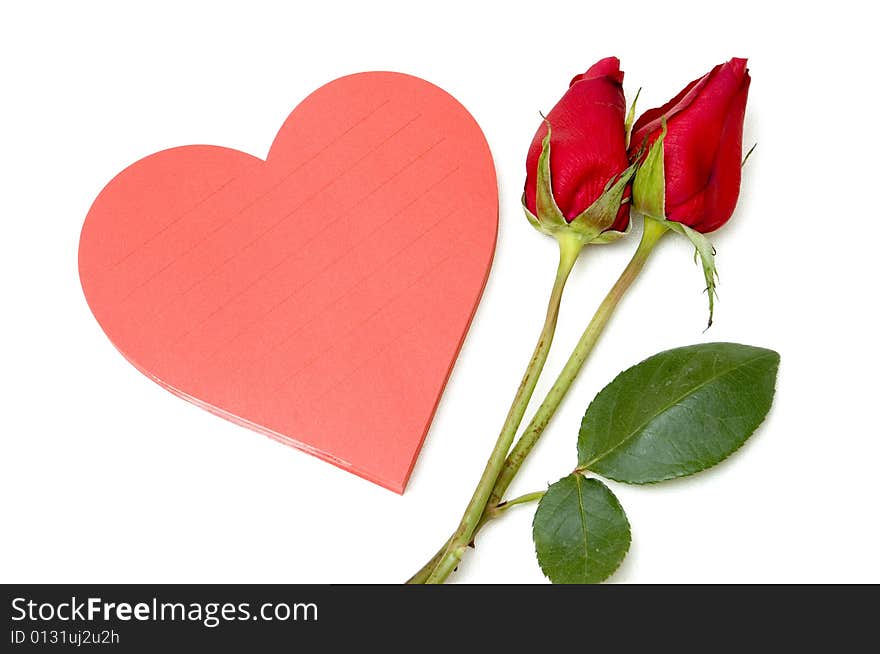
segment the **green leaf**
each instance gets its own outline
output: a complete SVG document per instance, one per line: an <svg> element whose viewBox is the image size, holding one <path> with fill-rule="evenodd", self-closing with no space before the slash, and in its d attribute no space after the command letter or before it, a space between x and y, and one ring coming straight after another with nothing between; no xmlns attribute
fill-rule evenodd
<svg viewBox="0 0 880 654"><path fill-rule="evenodd" d="M715 465L737 450L762 422L772 403L780 355L771 350L732 343L709 343L678 348L660 353L623 372L598 394L585 412L578 439L579 470L588 470L618 481L637 484L655 482L693 474Z"/></svg>
<svg viewBox="0 0 880 654"><path fill-rule="evenodd" d="M629 522L618 500L601 481L572 473L549 487L538 505L533 522L533 536L539 565L546 576L554 583L598 583L609 577L619 566L628 551L631 539Z"/></svg>

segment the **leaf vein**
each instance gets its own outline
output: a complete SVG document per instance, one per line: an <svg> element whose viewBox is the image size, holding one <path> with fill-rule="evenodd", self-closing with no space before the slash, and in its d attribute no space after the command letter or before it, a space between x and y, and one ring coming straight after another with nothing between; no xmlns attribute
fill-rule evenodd
<svg viewBox="0 0 880 654"><path fill-rule="evenodd" d="M741 368L766 358L776 356L775 352L764 352L759 355L741 362L716 375L718 365L713 365L712 375L706 380L688 390L644 421L633 429L615 445L582 465L583 468L589 469L590 466L614 452L644 430L647 425L694 393Z"/></svg>

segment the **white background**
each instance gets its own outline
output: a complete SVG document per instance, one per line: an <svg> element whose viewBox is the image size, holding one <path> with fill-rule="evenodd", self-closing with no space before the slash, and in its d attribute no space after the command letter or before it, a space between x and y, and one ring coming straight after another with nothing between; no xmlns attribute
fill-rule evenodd
<svg viewBox="0 0 880 654"><path fill-rule="evenodd" d="M716 469L694 478L647 488L613 485L633 526L633 547L615 582L880 582L877 473L880 450L877 391L876 244L877 131L872 93L878 56L874 21L856 9L867 3L541 2L337 3L40 2L4 3L0 15L0 279L2 283L0 510L0 581L46 582L398 582L414 571L453 529L484 464L539 329L556 258L555 244L529 227L519 208L525 153L542 111L551 109L572 76L606 55L621 57L628 99L642 85L641 108L662 104L687 82L732 56L749 56L753 81L746 120L746 144L760 143L745 171L742 196L734 219L714 236L722 285L714 328L703 334L706 312L701 275L684 240L669 237L658 249L512 491L540 490L573 468L578 420L590 398L617 372L662 349L701 341L730 340L778 349L782 357L776 401L769 419L746 447ZM126 363L102 333L83 300L76 269L79 228L95 195L120 168L156 150L187 143L218 143L264 157L279 126L298 101L320 85L345 73L387 68L421 76L452 92L482 124L496 160L501 196L501 224L496 260L486 292L405 495L393 494L304 454L215 417L169 394ZM542 397L593 310L636 246L630 238L615 246L590 249L577 266L566 293L557 340L535 398ZM531 509L522 506L485 531L454 580L471 582L542 582L530 538Z"/></svg>

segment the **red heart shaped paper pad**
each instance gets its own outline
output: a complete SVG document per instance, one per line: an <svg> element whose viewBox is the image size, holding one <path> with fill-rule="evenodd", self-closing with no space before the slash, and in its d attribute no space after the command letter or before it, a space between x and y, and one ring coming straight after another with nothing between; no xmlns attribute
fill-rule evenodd
<svg viewBox="0 0 880 654"><path fill-rule="evenodd" d="M331 82L305 99L285 121L265 161L242 152L215 146L186 146L155 153L126 168L104 188L89 211L80 237L79 272L88 304L111 341L132 364L172 392L211 411L314 454L392 490L402 493L483 288L494 252L498 214L496 180L490 152L478 124L452 96L421 79L395 73L360 73Z"/></svg>

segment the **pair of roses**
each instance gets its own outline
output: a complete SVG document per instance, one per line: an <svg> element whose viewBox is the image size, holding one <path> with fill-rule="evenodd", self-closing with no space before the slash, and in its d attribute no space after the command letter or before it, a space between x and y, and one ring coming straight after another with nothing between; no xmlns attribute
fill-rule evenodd
<svg viewBox="0 0 880 654"><path fill-rule="evenodd" d="M715 280L714 249L704 235L726 224L735 209L741 182L743 122L750 81L746 59L734 58L688 84L665 105L646 111L634 122L635 101L627 115L618 58L605 58L571 81L569 89L541 124L529 148L523 206L530 223L559 241L560 258L542 332L482 476L455 532L434 557L411 578L410 583L442 583L453 572L481 526L514 505L540 500L533 525L538 562L553 581L599 581L613 572L629 547L629 525L616 498L602 483L584 473L599 474L621 482L641 484L692 474L717 463L739 447L758 426L771 406L779 356L770 350L732 344L709 344L664 352L619 375L587 409L578 438L578 467L547 490L504 501L504 494L579 373L611 315L661 237L672 230L690 239L701 259L709 298L709 326L712 322ZM645 217L641 241L629 264L604 299L540 407L514 444L515 438L551 346L565 283L576 259L586 245L615 241L630 232L631 212ZM671 415L669 409L686 403L703 415L698 425L681 412ZM637 399L624 405L618 399L624 395Z"/></svg>
<svg viewBox="0 0 880 654"><path fill-rule="evenodd" d="M631 128L626 124L622 73L617 57L605 58L573 79L566 94L547 116L546 121L537 131L528 153L524 205L539 222L553 220L538 207L539 161L544 140L552 128L550 167L553 197L561 214L569 224L601 198L608 181L622 177L632 161L644 161L645 156L662 134L665 212L658 216L648 189L636 182L634 204L637 211L686 225L702 233L711 232L722 226L732 215L740 190L743 124L750 79L745 59L735 58L693 81L663 106L645 111ZM629 225L629 206L621 204L607 230L624 233Z"/></svg>

